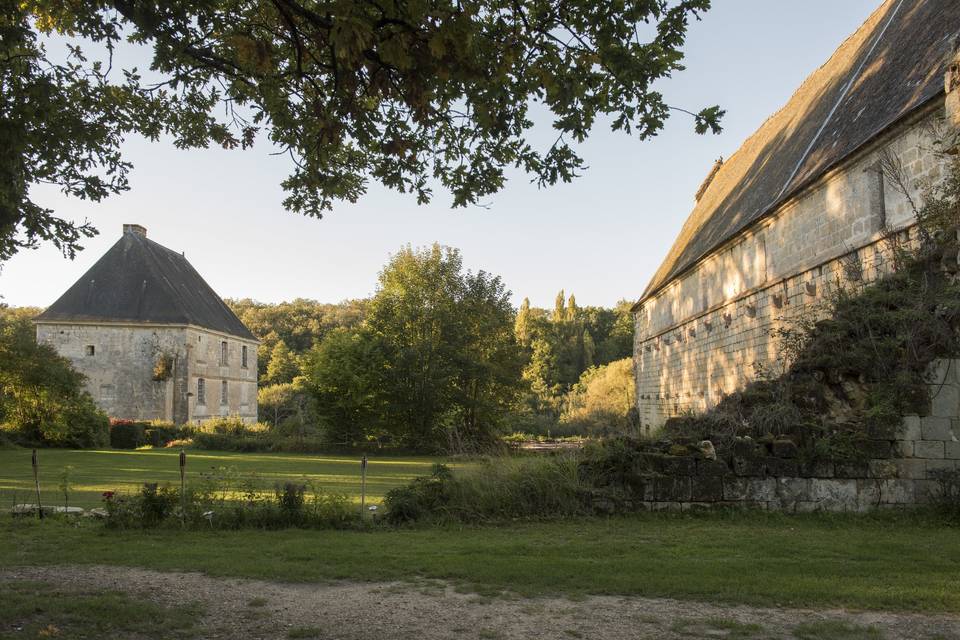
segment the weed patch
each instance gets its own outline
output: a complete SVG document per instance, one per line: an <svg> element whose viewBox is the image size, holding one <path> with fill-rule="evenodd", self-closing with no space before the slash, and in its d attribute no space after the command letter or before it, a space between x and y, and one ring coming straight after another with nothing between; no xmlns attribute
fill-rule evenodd
<svg viewBox="0 0 960 640"><path fill-rule="evenodd" d="M86 637L193 638L196 619L201 615L200 606L188 603L173 607L163 606L118 592L85 590L74 591L42 582L9 582L2 585L3 596L0 603L0 638L41 637Z"/></svg>

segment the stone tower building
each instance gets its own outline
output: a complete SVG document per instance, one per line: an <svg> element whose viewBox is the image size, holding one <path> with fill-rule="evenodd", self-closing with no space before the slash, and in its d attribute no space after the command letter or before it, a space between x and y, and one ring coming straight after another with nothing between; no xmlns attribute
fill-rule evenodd
<svg viewBox="0 0 960 640"><path fill-rule="evenodd" d="M643 426L655 429L675 414L706 410L753 378L757 365L776 372L780 362L771 332L779 323L816 308L832 290L850 280L871 281L890 269L889 237L908 242L916 239L914 207L922 201L923 184L941 179L945 153L955 144L960 105L955 44L960 25L960 3L955 0L886 0L795 93L786 105L772 116L726 161L718 161L698 192L694 208L669 253L636 305L634 357L639 415Z"/></svg>
<svg viewBox="0 0 960 640"><path fill-rule="evenodd" d="M214 416L238 416L249 423L257 420L257 340L183 256L148 239L144 227L124 224L122 237L101 259L36 320L37 340L51 345L87 377L87 388L101 409L114 418L144 420L160 419L177 423L198 422Z"/></svg>

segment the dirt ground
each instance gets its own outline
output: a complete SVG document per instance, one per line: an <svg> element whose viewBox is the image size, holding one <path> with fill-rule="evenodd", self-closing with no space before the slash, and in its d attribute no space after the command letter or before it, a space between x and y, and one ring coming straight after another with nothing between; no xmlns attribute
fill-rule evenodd
<svg viewBox="0 0 960 640"><path fill-rule="evenodd" d="M31 580L48 581L64 588L116 590L168 606L196 600L206 611L197 625L198 638L284 639L297 636L339 640L472 638L485 639L588 638L616 639L745 638L767 639L870 638L933 640L960 639L960 617L886 613L771 609L632 597L589 597L584 599L487 597L461 592L442 582L293 584L211 577L195 573L166 573L130 568L98 566L61 566L0 570L0 594L6 581ZM852 635L847 635L840 629L825 635L809 635L811 623L843 623Z"/></svg>

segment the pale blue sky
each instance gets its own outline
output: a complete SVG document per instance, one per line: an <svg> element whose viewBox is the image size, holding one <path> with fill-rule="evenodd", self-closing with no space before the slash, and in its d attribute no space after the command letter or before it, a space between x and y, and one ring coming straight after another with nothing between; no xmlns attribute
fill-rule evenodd
<svg viewBox="0 0 960 640"><path fill-rule="evenodd" d="M269 302L305 297L330 302L372 294L378 273L391 252L408 243L418 247L435 241L461 249L467 266L501 275L517 303L527 295L535 306L550 306L559 288L576 294L579 305L611 305L621 298L637 298L658 266L693 205L694 192L718 156L730 157L740 143L789 98L794 89L878 6L880 0L715 0L713 9L691 29L687 49L687 70L660 87L670 103L695 110L718 102L727 111L721 136L696 136L689 118L675 114L662 135L646 143L599 127L582 151L591 168L575 182L540 191L519 173L490 202L490 208L449 209L449 196L439 190L432 205L418 207L411 197L372 186L366 197L355 205L339 204L320 221L283 211L280 183L289 170L286 159L270 156L266 144L246 151L201 150L179 151L167 142L152 144L134 138L125 143L126 158L134 163L131 191L98 204L66 199L52 189L37 188L38 199L66 218L91 220L101 232L72 263L51 247L19 254L5 265L0 276L0 295L10 304L48 306L118 239L124 221L146 225L149 237L184 254L218 293L225 297L248 297Z"/></svg>

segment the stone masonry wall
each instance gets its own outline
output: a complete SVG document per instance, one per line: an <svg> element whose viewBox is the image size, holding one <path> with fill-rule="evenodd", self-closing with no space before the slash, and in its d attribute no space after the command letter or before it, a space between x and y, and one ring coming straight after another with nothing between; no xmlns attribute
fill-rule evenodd
<svg viewBox="0 0 960 640"><path fill-rule="evenodd" d="M943 173L943 160L935 153L936 125L943 110L931 110L926 115L888 135L885 140L840 167L647 300L636 309L634 353L639 414L642 426L650 431L661 426L667 418L691 411L704 411L715 405L723 396L743 387L756 374L756 364L776 373L779 360L776 341L771 338L771 331L801 314L820 312L834 287L872 281L890 269L890 247L882 240L884 228L902 229L902 240L914 240L912 202L920 203L923 183L937 181ZM887 153L901 164L907 192L877 168L881 153ZM851 268L859 264L860 276L851 279Z"/></svg>
<svg viewBox="0 0 960 640"><path fill-rule="evenodd" d="M37 324L37 340L51 345L79 371L87 376L86 388L100 408L113 418L141 420L165 420L177 423L198 422L217 416L238 416L248 423L257 421L257 342L194 327L90 324ZM161 381L154 380L154 368L160 356L169 356L171 367L169 378ZM205 379L205 403L198 403L198 379ZM224 365L221 359L221 342L227 342L227 359ZM227 398L221 398L222 381L227 381ZM244 345L247 352L246 366L241 358Z"/></svg>
<svg viewBox="0 0 960 640"><path fill-rule="evenodd" d="M939 494L938 473L960 471L960 360L943 360L934 367L929 416L905 416L901 429L894 437L875 436L858 444L865 457L860 462L804 462L799 458L796 445L790 440L763 442L746 439L736 440L729 453L714 460L699 456L677 456L653 453L642 454L636 462L630 488L618 499L599 491L594 498L594 508L600 512L622 510L688 510L721 506L739 506L791 512L822 511L843 511L862 512L877 508L893 508L928 503Z"/></svg>
<svg viewBox="0 0 960 640"><path fill-rule="evenodd" d="M238 416L246 422L256 422L258 413L257 396L257 343L220 333L194 328L189 328L186 335L189 376L189 420L197 423L216 416ZM205 395L203 404L199 402L198 384L200 379L204 379ZM227 357L225 363L221 361L221 345L224 341L227 346ZM227 386L227 398L221 397L223 381ZM245 364L242 353L245 346L247 354Z"/></svg>
<svg viewBox="0 0 960 640"><path fill-rule="evenodd" d="M74 368L87 376L86 388L100 408L112 417L141 420L166 420L182 422L185 417L184 394L177 403L174 391L177 374L185 375L185 329L178 327L153 327L118 325L56 324L37 324L37 342L50 344L61 355L69 359ZM161 353L173 356L174 364L171 378L160 382L153 379L154 367Z"/></svg>

